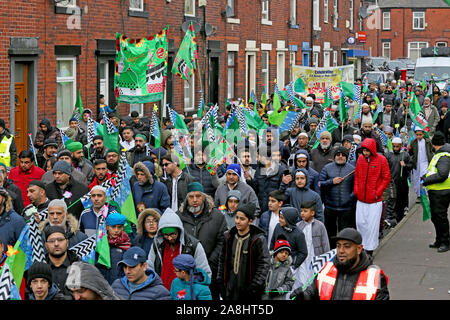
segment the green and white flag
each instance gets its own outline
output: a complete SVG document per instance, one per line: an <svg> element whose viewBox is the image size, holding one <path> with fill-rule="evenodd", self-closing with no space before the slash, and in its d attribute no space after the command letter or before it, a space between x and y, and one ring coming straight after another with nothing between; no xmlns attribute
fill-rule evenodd
<svg viewBox="0 0 450 320"><path fill-rule="evenodd" d="M197 45L195 41L195 34L194 30L193 23L191 22L186 32L178 51L174 61L172 69L172 73L180 75L182 79L187 80L190 84L190 79L196 68L197 50Z"/></svg>
<svg viewBox="0 0 450 320"><path fill-rule="evenodd" d="M159 33L153 36L137 39L130 39L120 33L116 33L116 64L114 81L115 89L115 95L118 102L133 104L153 102L162 100L165 86L167 71L168 43L167 32L168 26Z"/></svg>

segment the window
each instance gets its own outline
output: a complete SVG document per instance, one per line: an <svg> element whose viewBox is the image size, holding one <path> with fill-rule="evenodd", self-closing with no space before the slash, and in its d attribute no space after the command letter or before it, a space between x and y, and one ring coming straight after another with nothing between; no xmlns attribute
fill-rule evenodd
<svg viewBox="0 0 450 320"><path fill-rule="evenodd" d="M337 51L333 51L333 65L334 67L338 66L338 53Z"/></svg>
<svg viewBox="0 0 450 320"><path fill-rule="evenodd" d="M313 0L313 30L321 30L320 25L319 18L320 20L320 7L319 9L320 1L318 0Z"/></svg>
<svg viewBox="0 0 450 320"><path fill-rule="evenodd" d="M353 30L354 11L354 0L350 0L349 5L349 14L350 12L349 21L349 29L352 30Z"/></svg>
<svg viewBox="0 0 450 320"><path fill-rule="evenodd" d="M185 0L185 10L184 14L187 16L195 16L195 0Z"/></svg>
<svg viewBox="0 0 450 320"><path fill-rule="evenodd" d="M73 111L76 99L76 57L65 57L63 58L57 58L57 71L56 69L57 77L57 116L56 114L57 126L63 127L69 124L69 120L72 116Z"/></svg>
<svg viewBox="0 0 450 320"><path fill-rule="evenodd" d="M285 53L283 52L278 52L277 55L277 86L280 88L284 88L285 86Z"/></svg>
<svg viewBox="0 0 450 320"><path fill-rule="evenodd" d="M447 42L443 41L441 42L436 42L436 45L434 46L439 47L447 47Z"/></svg>
<svg viewBox="0 0 450 320"><path fill-rule="evenodd" d="M420 52L422 48L424 48L428 47L428 43L426 42L409 42L408 45L408 58L409 58L415 62L420 56Z"/></svg>
<svg viewBox="0 0 450 320"><path fill-rule="evenodd" d="M227 64L228 66L227 87L227 99L233 99L235 96L235 52L228 52L228 60Z"/></svg>
<svg viewBox="0 0 450 320"><path fill-rule="evenodd" d="M313 52L313 63L312 61L313 67L318 67L319 59L319 52Z"/></svg>
<svg viewBox="0 0 450 320"><path fill-rule="evenodd" d="M135 11L144 11L144 5L143 0L130 0L130 5L129 9Z"/></svg>
<svg viewBox="0 0 450 320"><path fill-rule="evenodd" d="M289 19L290 25L296 25L296 0L290 0L290 17Z"/></svg>
<svg viewBox="0 0 450 320"><path fill-rule="evenodd" d="M290 66L295 65L296 63L296 53L295 51L291 51L290 54Z"/></svg>
<svg viewBox="0 0 450 320"><path fill-rule="evenodd" d="M390 13L389 11L385 11L384 13L383 11L383 30L390 30Z"/></svg>
<svg viewBox="0 0 450 320"><path fill-rule="evenodd" d="M129 114L130 116L133 111L137 111L139 114L139 116L143 116L143 104L130 104L129 107Z"/></svg>
<svg viewBox="0 0 450 320"><path fill-rule="evenodd" d="M262 59L261 66L262 64L261 73L262 82L266 89L266 91L268 90L269 86L269 51L262 51Z"/></svg>
<svg viewBox="0 0 450 320"><path fill-rule="evenodd" d="M262 20L264 20L268 21L269 19L269 1L267 0L263 0L262 3Z"/></svg>
<svg viewBox="0 0 450 320"><path fill-rule="evenodd" d="M60 7L76 7L76 0L63 0L59 2L56 2L56 5Z"/></svg>
<svg viewBox="0 0 450 320"><path fill-rule="evenodd" d="M425 29L425 12L413 12L413 30L421 30Z"/></svg>
<svg viewBox="0 0 450 320"><path fill-rule="evenodd" d="M99 82L100 94L104 95L105 104L109 106L109 85L108 87L109 79L109 66L108 61L99 61L100 66L99 67Z"/></svg>
<svg viewBox="0 0 450 320"><path fill-rule="evenodd" d="M383 42L383 57L390 59L391 51L391 43L389 42Z"/></svg>
<svg viewBox="0 0 450 320"><path fill-rule="evenodd" d="M328 0L324 0L324 23L328 23L328 14L329 16L328 9Z"/></svg>
<svg viewBox="0 0 450 320"><path fill-rule="evenodd" d="M330 51L324 51L324 56L323 67L330 67Z"/></svg>
<svg viewBox="0 0 450 320"><path fill-rule="evenodd" d="M194 86L195 80L195 76L193 73L190 80L190 84L189 82L185 80L184 83L184 110L187 111L193 111L195 107L195 95Z"/></svg>
<svg viewBox="0 0 450 320"><path fill-rule="evenodd" d="M338 28L338 0L333 0L333 28Z"/></svg>
<svg viewBox="0 0 450 320"><path fill-rule="evenodd" d="M227 7L229 7L229 15L230 13L229 17L231 17L235 16L235 11L234 13L235 8L235 4L234 2L236 1L232 0L227 0Z"/></svg>

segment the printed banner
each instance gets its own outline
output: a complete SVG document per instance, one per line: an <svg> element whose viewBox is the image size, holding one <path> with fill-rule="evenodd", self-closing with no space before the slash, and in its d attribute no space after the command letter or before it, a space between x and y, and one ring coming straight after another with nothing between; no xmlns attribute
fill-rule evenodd
<svg viewBox="0 0 450 320"><path fill-rule="evenodd" d="M354 64L336 67L331 67L319 68L299 66L292 66L292 78L294 82L299 78L304 80L306 94L312 93L316 95L316 102L323 102L327 88L329 86L334 100L339 99L340 90L339 87L339 82L343 81L353 83L354 81ZM301 92L295 92L300 94Z"/></svg>
<svg viewBox="0 0 450 320"><path fill-rule="evenodd" d="M115 94L117 101L131 104L146 103L162 100L165 84L167 72L168 40L167 27L159 33L148 38L134 39L130 39L120 33L116 33L116 64L114 81L115 89Z"/></svg>

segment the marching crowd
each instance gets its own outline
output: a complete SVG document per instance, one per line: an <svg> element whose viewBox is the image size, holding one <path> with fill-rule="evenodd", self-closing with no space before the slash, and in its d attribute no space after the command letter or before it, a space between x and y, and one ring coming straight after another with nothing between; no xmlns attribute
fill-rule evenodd
<svg viewBox="0 0 450 320"><path fill-rule="evenodd" d="M213 175L207 168L209 153L196 133L200 119L195 117L184 119L190 134L191 158L175 156L176 135L170 119L161 120L160 146L156 148L149 124L134 111L130 117L120 117L113 108L101 109L119 130L121 148L126 149L127 160L133 171L130 185L138 224L127 227L127 220L121 209L109 203L105 181L116 182L121 150L107 148L100 134L87 143L88 117L95 117L91 110L85 108L81 117L71 118L64 132L72 141L65 145L60 130L47 119L41 121L31 149L17 151L13 136L0 118L0 234L1 266L28 220L47 210L46 218L39 221L39 232L45 247L45 262L36 262L26 271L19 290L22 298L32 300L109 299L185 300L378 299L389 299L386 276L373 263L372 255L384 234L406 216L412 204L408 203L409 183L413 184L419 202L423 187L427 188L431 209L431 220L436 230L436 241L429 246L440 252L448 252L450 239L447 212L450 199L450 122L448 89L441 90L433 83L433 96L426 96L422 87L410 81L392 81L385 83L372 83L362 96L361 113L354 101L348 99L347 120L340 122L338 100L327 109L339 125L331 132L325 130L316 135L316 129L325 112L312 93L300 97L306 106L303 118L283 132L269 122L269 115L274 111L272 98L264 104L250 102L247 106L249 111L255 110L268 127L258 132L249 129L248 135L233 145L234 156L219 166ZM110 254L110 268L102 264L97 254L94 264L83 261L70 248L98 233L101 223L105 223ZM420 102L429 130L415 126L408 108L412 91ZM336 258L315 275L310 265L314 258L335 248ZM362 297L357 288L372 271L376 273L375 288L371 295ZM233 109L228 105L216 120L224 128ZM86 209L79 199L90 191L92 207ZM376 114L376 100L383 101L383 111ZM282 101L282 109L295 108L289 101ZM382 132L392 144L382 140ZM363 85L359 78L354 84Z"/></svg>

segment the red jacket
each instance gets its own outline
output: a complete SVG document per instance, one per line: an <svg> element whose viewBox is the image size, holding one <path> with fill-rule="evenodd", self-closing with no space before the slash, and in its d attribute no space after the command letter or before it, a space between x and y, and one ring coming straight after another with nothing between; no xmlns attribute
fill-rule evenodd
<svg viewBox="0 0 450 320"><path fill-rule="evenodd" d="M367 138L361 143L361 148L367 148L373 154L369 157L369 161L362 155L360 155L356 163L354 182L354 194L359 201L366 203L375 203L381 201L384 190L388 187L391 179L389 166L386 158L382 155L377 153L376 141L371 138Z"/></svg>
<svg viewBox="0 0 450 320"><path fill-rule="evenodd" d="M38 167L33 164L29 171L23 172L19 166L12 168L9 174L8 178L12 180L17 187L21 190L24 207L28 206L31 203L27 196L27 188L30 182L34 180L41 180L42 176L46 173L44 170Z"/></svg>

